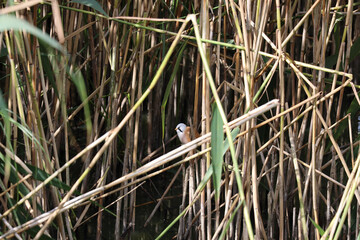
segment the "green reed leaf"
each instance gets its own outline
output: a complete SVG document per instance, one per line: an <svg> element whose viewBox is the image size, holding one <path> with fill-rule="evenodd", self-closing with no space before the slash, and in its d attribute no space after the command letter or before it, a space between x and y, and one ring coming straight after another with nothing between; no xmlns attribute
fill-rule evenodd
<svg viewBox="0 0 360 240"><path fill-rule="evenodd" d="M88 6L89 7L99 12L104 15L104 16L109 17L107 13L106 13L98 2L94 0L74 0L70 2L72 2L77 3Z"/></svg>
<svg viewBox="0 0 360 240"><path fill-rule="evenodd" d="M40 40L41 40L50 46L58 50L63 52L64 51L62 46L57 41L53 39L46 33L37 28L25 21L17 18L11 15L4 15L0 16L0 32L6 31L9 30L21 31L25 31L35 36Z"/></svg>
<svg viewBox="0 0 360 240"><path fill-rule="evenodd" d="M223 143L224 137L223 126L223 122L221 118L220 113L216 105L214 103L213 112L213 116L211 124L211 152L213 171L213 178L216 198L218 199L220 195L221 177L222 173L223 157Z"/></svg>

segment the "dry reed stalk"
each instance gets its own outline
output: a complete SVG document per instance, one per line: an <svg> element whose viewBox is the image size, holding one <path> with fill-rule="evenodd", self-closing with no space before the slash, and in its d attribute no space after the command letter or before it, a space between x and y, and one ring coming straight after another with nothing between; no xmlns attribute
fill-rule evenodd
<svg viewBox="0 0 360 240"><path fill-rule="evenodd" d="M204 135L210 132L210 89L207 74L206 76L205 67L202 60L202 79L201 104L201 134ZM211 195L211 183L207 182L206 193L205 191L201 193L201 226L201 239L210 239L211 234L212 222L211 211L212 213L212 208L210 193ZM210 34L212 35L210 28L209 15L209 1L204 1L200 7L200 22L199 27L201 31L201 38L206 39L211 39ZM201 159L201 178L203 179L210 166L210 154L209 152L204 156L206 157ZM209 44L203 43L201 47L205 53L207 60L211 66L210 57L212 54L212 50ZM210 147L209 143L201 145L201 149L203 150ZM205 202L207 202L206 208L207 212L207 217L205 223Z"/></svg>

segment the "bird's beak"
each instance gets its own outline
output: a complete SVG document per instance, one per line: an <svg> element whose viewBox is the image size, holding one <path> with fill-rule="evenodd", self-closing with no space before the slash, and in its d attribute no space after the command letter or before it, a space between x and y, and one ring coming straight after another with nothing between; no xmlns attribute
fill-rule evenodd
<svg viewBox="0 0 360 240"><path fill-rule="evenodd" d="M173 129L176 131L177 131L178 128Z"/></svg>

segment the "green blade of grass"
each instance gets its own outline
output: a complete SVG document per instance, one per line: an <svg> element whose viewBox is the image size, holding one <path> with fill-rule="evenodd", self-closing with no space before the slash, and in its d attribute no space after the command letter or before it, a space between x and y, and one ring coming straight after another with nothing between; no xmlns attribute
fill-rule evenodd
<svg viewBox="0 0 360 240"><path fill-rule="evenodd" d="M229 142L226 137L225 139L222 146L222 156L224 155L229 148ZM232 141L234 141L236 137L239 133L240 131L239 127L236 127L236 128L232 130L231 135Z"/></svg>
<svg viewBox="0 0 360 240"><path fill-rule="evenodd" d="M173 225L181 218L196 201L198 197L194 197L193 201L171 222L160 234L156 239L157 240L161 239L166 233L169 229L170 230ZM213 174L213 168L211 164L205 175L203 179L198 186L194 194L194 196L198 196L198 195L205 187L210 178Z"/></svg>
<svg viewBox="0 0 360 240"><path fill-rule="evenodd" d="M317 228L321 236L323 236L323 235L325 231L320 227L322 226L319 226L310 216L309 218L314 226L316 227L314 228Z"/></svg>
<svg viewBox="0 0 360 240"><path fill-rule="evenodd" d="M25 21L17 18L11 15L3 15L1 16L0 17L0 32L2 32L8 30L25 31L35 36L50 46L62 52L64 52L63 47L57 41L53 39L47 34Z"/></svg>
<svg viewBox="0 0 360 240"><path fill-rule="evenodd" d="M211 153L213 172L213 179L215 191L215 195L216 199L219 199L220 195L221 177L222 172L223 156L223 152L222 154L224 136L223 129L223 123L218 109L215 103L213 106L213 116L211 124Z"/></svg>
<svg viewBox="0 0 360 240"><path fill-rule="evenodd" d="M107 13L106 13L98 2L94 0L74 0L70 2L77 3L84 5L85 5L99 12L104 15L104 16L109 17Z"/></svg>

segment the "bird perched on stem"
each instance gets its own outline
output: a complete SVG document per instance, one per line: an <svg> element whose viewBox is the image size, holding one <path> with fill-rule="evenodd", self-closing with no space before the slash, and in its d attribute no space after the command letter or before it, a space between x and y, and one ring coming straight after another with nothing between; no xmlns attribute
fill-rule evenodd
<svg viewBox="0 0 360 240"><path fill-rule="evenodd" d="M192 131L191 127L187 126L183 123L179 123L176 127L175 129L177 133L179 139L182 144L185 144L196 138L197 138L200 136L198 132L194 129Z"/></svg>

